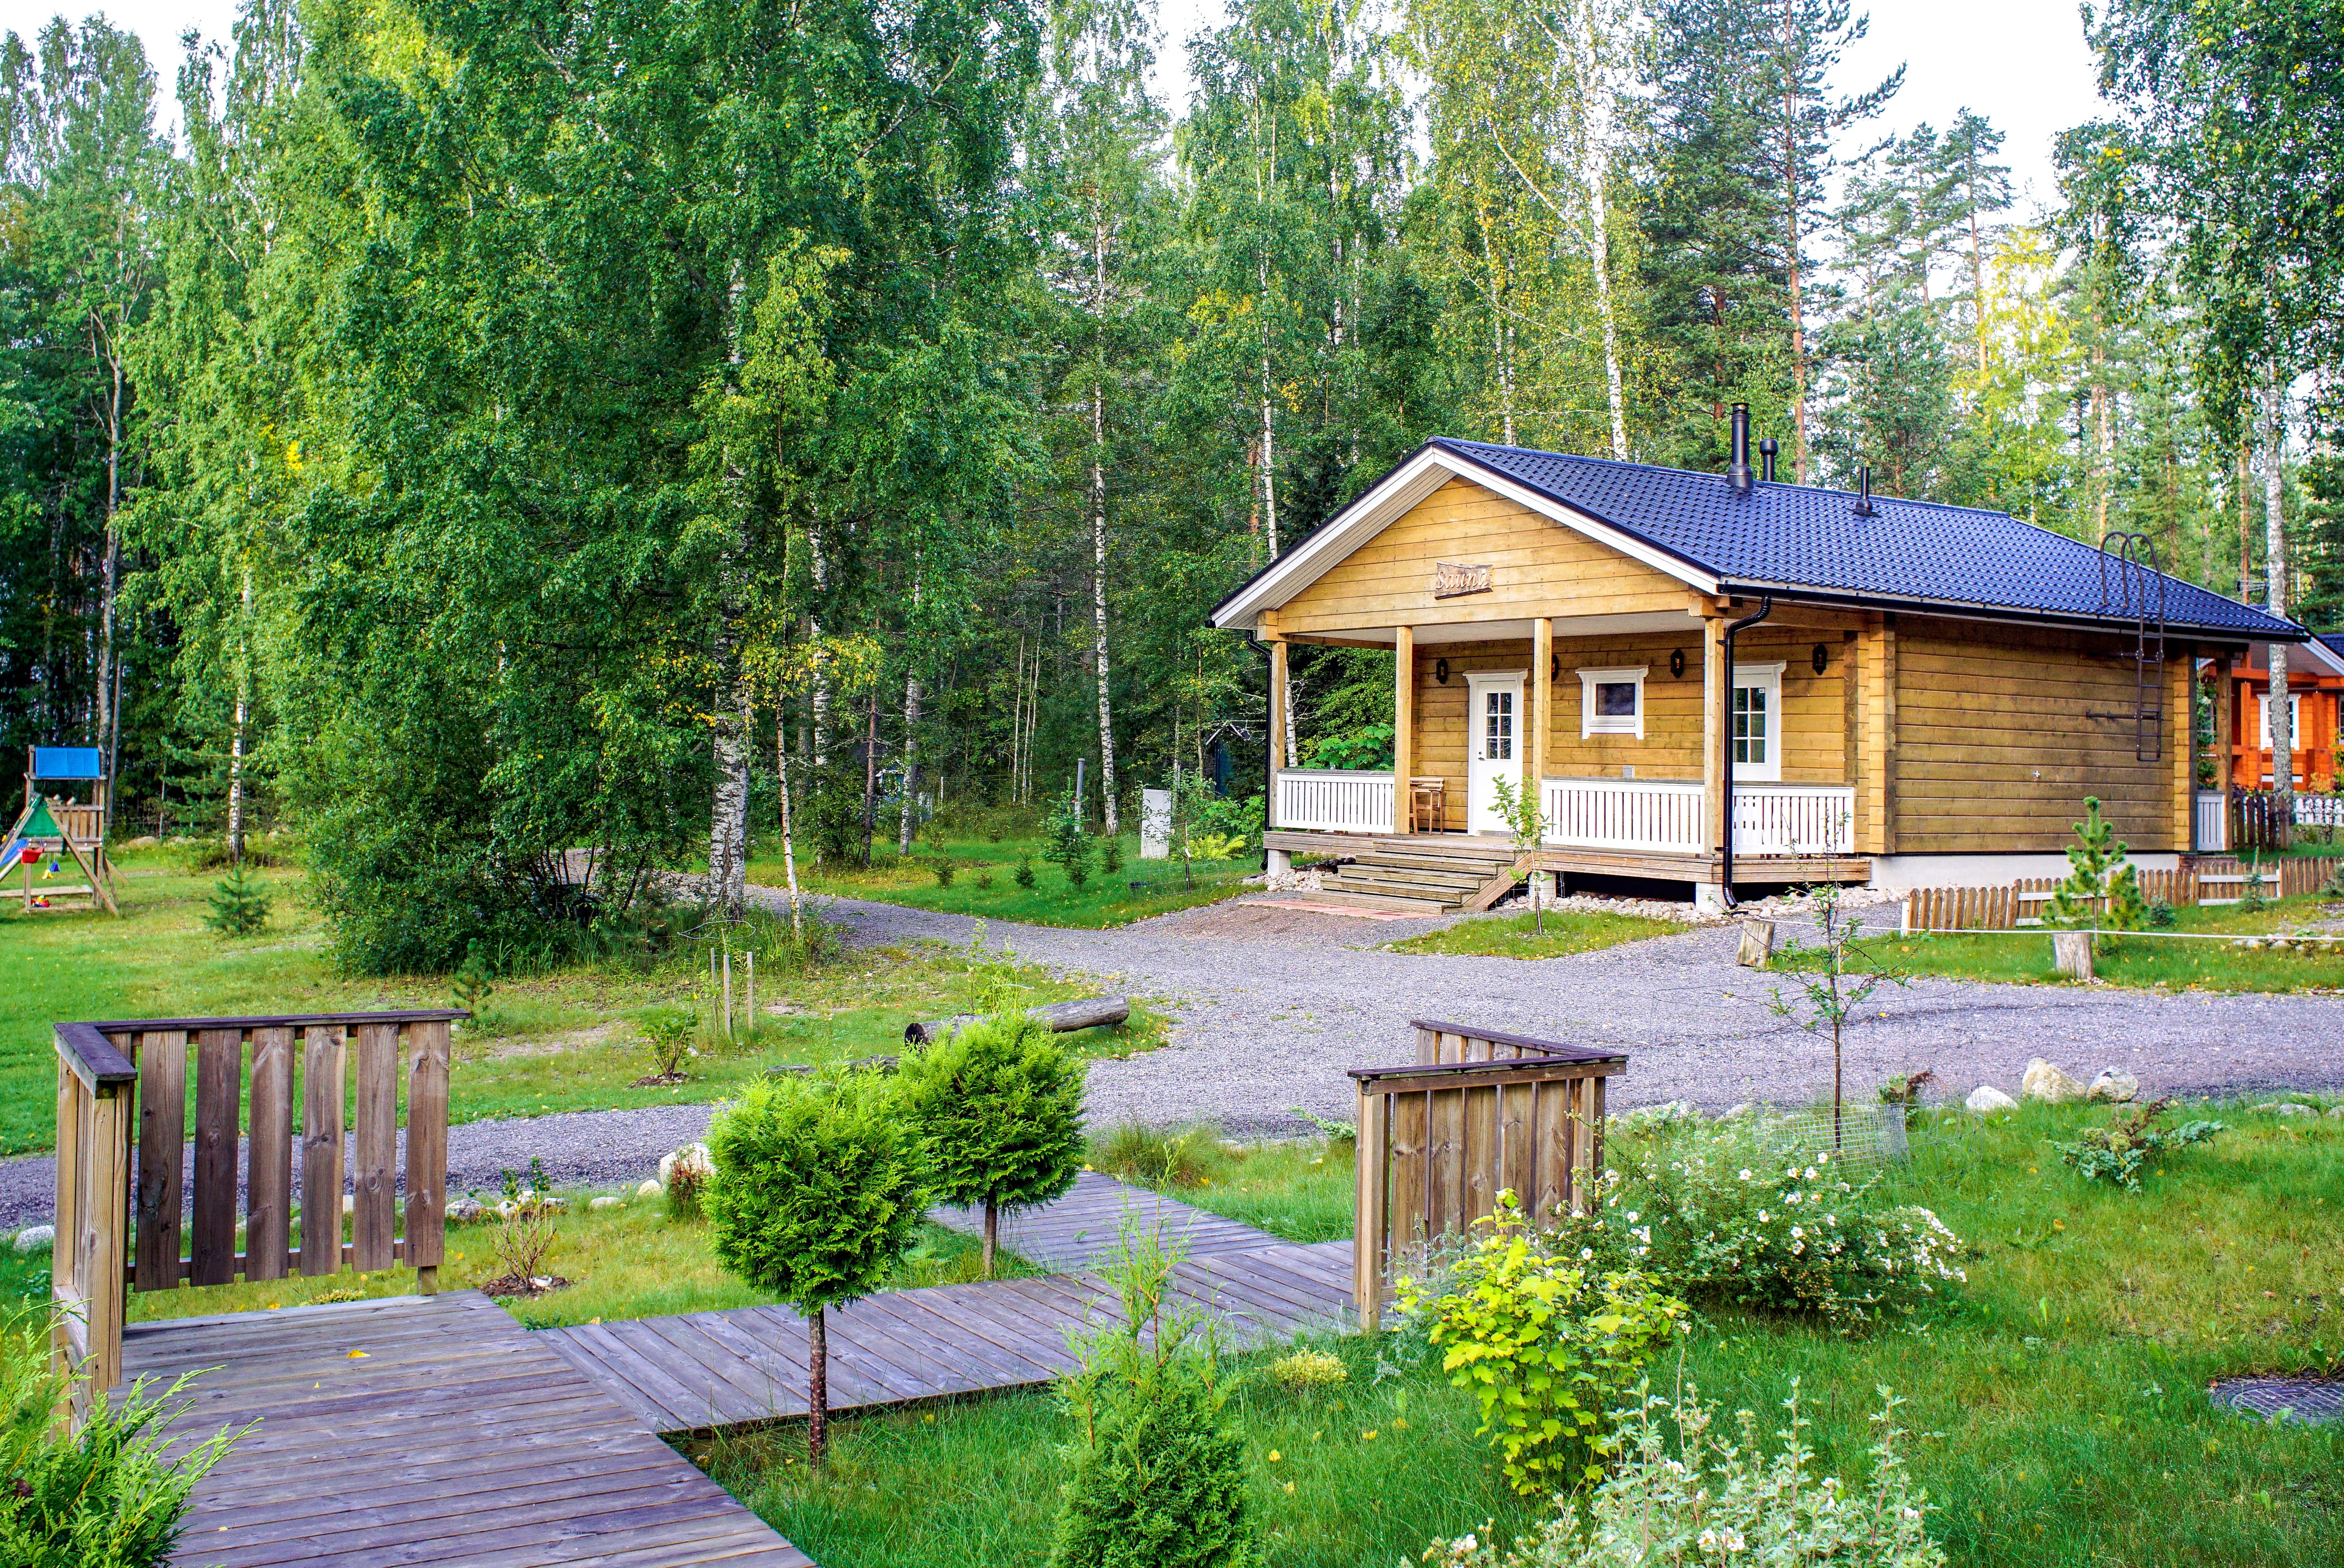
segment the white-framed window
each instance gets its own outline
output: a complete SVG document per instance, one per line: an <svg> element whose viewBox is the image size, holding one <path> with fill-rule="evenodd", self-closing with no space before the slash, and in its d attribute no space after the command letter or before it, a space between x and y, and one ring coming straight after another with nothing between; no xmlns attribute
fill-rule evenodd
<svg viewBox="0 0 2344 1568"><path fill-rule="evenodd" d="M2268 692L2258 694L2257 703L2259 738L2258 749L2269 750L2272 744L2269 713L2269 697ZM2295 750L2305 749L2302 725L2301 693L2290 693L2289 699L2291 744Z"/></svg>
<svg viewBox="0 0 2344 1568"><path fill-rule="evenodd" d="M1581 668L1576 672L1582 683L1582 738L1601 734L1631 734L1642 740L1645 734L1643 687L1648 667Z"/></svg>
<svg viewBox="0 0 2344 1568"><path fill-rule="evenodd" d="M1734 775L1737 782L1780 782L1782 766L1783 724L1782 681L1785 662L1734 665L1729 713L1733 753Z"/></svg>

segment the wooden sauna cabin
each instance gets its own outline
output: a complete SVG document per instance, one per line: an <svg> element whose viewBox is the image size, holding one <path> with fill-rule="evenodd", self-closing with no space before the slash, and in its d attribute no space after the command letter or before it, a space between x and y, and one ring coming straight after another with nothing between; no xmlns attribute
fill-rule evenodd
<svg viewBox="0 0 2344 1568"><path fill-rule="evenodd" d="M1736 410L1734 462L1724 475L1442 439L1429 442L1219 604L1211 620L1268 649L1270 755L1266 840L1275 871L1300 852L1348 860L1328 895L1408 908L1459 907L1513 860L1492 784L1501 774L1537 793L1547 824L1539 871L1690 884L1702 906L1727 903L1727 889L1831 881L1903 887L1979 884L2059 874L2086 794L2098 797L2144 869L2223 846L2231 746L2210 747L2214 783L2201 791L2192 700L2198 661L2240 662L2253 643L2305 642L2302 627L2157 572L2137 539L2096 547L1996 512L1779 482L1748 466L1746 415ZM1325 644L1395 650L1393 766L1338 773L1298 768L1283 753L1291 651ZM2222 683L2216 734L2228 735L2233 686Z"/></svg>

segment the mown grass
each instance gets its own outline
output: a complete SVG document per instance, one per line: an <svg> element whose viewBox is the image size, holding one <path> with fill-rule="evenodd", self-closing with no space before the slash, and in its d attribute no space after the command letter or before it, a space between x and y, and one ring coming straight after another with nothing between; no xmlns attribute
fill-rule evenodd
<svg viewBox="0 0 2344 1568"><path fill-rule="evenodd" d="M1896 1199L1930 1205L1965 1239L1968 1282L1915 1322L1854 1336L1709 1303L1682 1354L1656 1369L1658 1382L1685 1379L1728 1409L1751 1408L1771 1433L1795 1381L1824 1466L1853 1478L1864 1471L1880 1384L1903 1396L1911 1464L1935 1505L1930 1528L1963 1568L2066 1568L2073 1563L2271 1568L2334 1562L2344 1533L2344 1428L2268 1424L2214 1408L2204 1394L2208 1379L2250 1372L2344 1371L2343 1119L2285 1118L2240 1108L2214 1108L2231 1130L2176 1156L2136 1193L2081 1180L2051 1148L2106 1108L2033 1106L1987 1122L1959 1117L1915 1131L1913 1161L1885 1179ZM1035 1563L1046 1555L1067 1429L1050 1398L1032 1394L849 1421L837 1429L832 1473L810 1479L793 1431L724 1446L713 1472L827 1568ZM1231 1408L1247 1438L1268 1564L1294 1568L1413 1562L1430 1539L1496 1522L1507 1533L1525 1522L1473 1431L1470 1396L1449 1387L1403 1339L1342 1344L1353 1381L1320 1396L1288 1394L1253 1376ZM1345 1144L1203 1155L1178 1197L1254 1219L1319 1185L1349 1180Z"/></svg>
<svg viewBox="0 0 2344 1568"><path fill-rule="evenodd" d="M1067 927L1104 928L1217 901L1239 891L1243 877L1257 869L1251 861L1194 863L1192 886L1177 862L1140 860L1136 838L1125 837L1123 865L1111 875L1094 866L1084 887L1072 887L1061 868L1043 859L1040 840L951 840L943 852L955 868L951 887L941 885L934 869L939 855L924 846L907 858L875 850L872 869L797 862L801 887L810 891L1016 923ZM779 855L759 855L750 863L749 879L762 885L783 886L785 872ZM1031 890L1017 886L1014 872L1021 856L1031 856L1036 885Z"/></svg>
<svg viewBox="0 0 2344 1568"><path fill-rule="evenodd" d="M997 950L926 945L837 953L793 966L776 963L786 946L769 919L733 936L734 948L763 947L757 1025L728 1037L715 1027L703 943L684 946L649 967L593 964L497 981L481 1018L458 1027L451 1070L450 1115L455 1121L723 1098L753 1075L781 1063L820 1063L897 1051L909 1021L975 1009L986 999L1027 1006L1096 994L1097 983L1020 964ZM55 1138L53 1024L60 1021L167 1017L222 1017L453 1005L446 976L369 977L340 975L328 958L323 924L301 896L302 873L284 866L258 874L274 901L268 930L252 938L221 938L200 924L217 875L189 873L180 851L126 852L122 860L120 919L102 911L23 916L0 906L0 1155L49 1148ZM634 1087L652 1068L638 1026L648 1014L679 1007L693 1008L707 1022L683 1086ZM1117 1057L1160 1042L1163 1023L1139 1001L1128 1024L1068 1037L1086 1052ZM736 997L745 1010L745 966L736 964Z"/></svg>
<svg viewBox="0 0 2344 1568"><path fill-rule="evenodd" d="M1497 956L1530 960L1581 954L1656 936L1681 933L1685 927L1676 922L1627 916L1578 911L1547 911L1541 934L1532 915L1492 916L1462 920L1446 928L1386 945L1386 950L1409 954Z"/></svg>
<svg viewBox="0 0 2344 1568"><path fill-rule="evenodd" d="M537 1297L506 1299L502 1304L525 1326L540 1328L773 1304L774 1298L743 1282L717 1262L707 1222L669 1219L662 1200L630 1199L624 1207L597 1211L586 1207L588 1194L574 1193L571 1209L555 1219L555 1243L543 1263L546 1273L571 1280L569 1286ZM134 1321L269 1310L321 1302L411 1294L418 1286L414 1270L399 1268L362 1275L352 1273L131 1294L127 1316ZM886 1288L896 1290L981 1279L981 1244L975 1238L924 1222L917 1239ZM495 1245L500 1222L490 1220L450 1228L440 1290L478 1289L508 1272ZM0 1250L0 1298L38 1296L46 1289L48 1256L22 1257ZM1005 1248L996 1253L996 1275L1025 1278L1036 1270Z"/></svg>
<svg viewBox="0 0 2344 1568"><path fill-rule="evenodd" d="M2315 895L2272 901L2258 911L2232 905L2177 908L2171 931L2197 936L2147 931L2103 938L2095 946L2095 977L2112 985L2216 992L2297 992L2344 990L2344 945L2328 951L2245 949L2197 936L2267 936L2344 915L2344 905ZM1906 974L2024 984L2071 984L2056 970L2050 930L2030 927L2010 932L1901 936L1891 931L1857 936L1849 952L1864 967L1878 966ZM1814 968L1820 960L1812 953L1783 955L1778 947L1778 967ZM1817 940L1809 928L1793 921L1777 926L1777 939Z"/></svg>
<svg viewBox="0 0 2344 1568"><path fill-rule="evenodd" d="M1164 1193L1294 1242L1313 1243L1349 1237L1352 1232L1355 1181L1350 1139L1234 1143L1225 1141L1208 1126L1166 1129L1130 1125L1102 1130L1092 1138L1088 1167Z"/></svg>

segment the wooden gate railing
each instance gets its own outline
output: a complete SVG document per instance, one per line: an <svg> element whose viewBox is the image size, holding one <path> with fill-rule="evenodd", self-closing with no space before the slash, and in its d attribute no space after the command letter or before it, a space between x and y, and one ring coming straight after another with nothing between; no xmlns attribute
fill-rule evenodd
<svg viewBox="0 0 2344 1568"><path fill-rule="evenodd" d="M1495 1212L1500 1191L1513 1190L1525 1214L1535 1219L1575 1209L1585 1191L1585 1177L1601 1169L1606 1078L1625 1070L1626 1057L1620 1052L1582 1048L1457 1024L1418 1020L1413 1065L1350 1070L1359 1099L1353 1293L1364 1330L1374 1331L1395 1266L1421 1266L1430 1243Z"/></svg>
<svg viewBox="0 0 2344 1568"><path fill-rule="evenodd" d="M439 1009L405 1012L60 1024L55 1028L59 1070L55 1348L102 1390L119 1382L126 1291L330 1274L350 1266L362 1273L405 1264L418 1270L419 1290L434 1292L445 1240L450 1026L467 1012ZM397 1204L402 1053L407 1060L404 1234ZM196 1081L191 1204L184 1189L190 1047ZM239 1137L248 1137L243 1247L238 1249ZM347 1182L352 1193L350 1239L343 1240L346 1131L354 1135ZM300 1239L294 1241L293 1146L300 1143ZM295 1128L296 1070L302 1112ZM132 1128L137 1152L133 1190Z"/></svg>

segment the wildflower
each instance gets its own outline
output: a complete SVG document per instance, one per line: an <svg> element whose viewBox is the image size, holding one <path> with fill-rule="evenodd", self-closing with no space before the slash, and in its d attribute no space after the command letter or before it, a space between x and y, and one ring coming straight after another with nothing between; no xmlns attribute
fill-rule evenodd
<svg viewBox="0 0 2344 1568"><path fill-rule="evenodd" d="M1798 1226L1793 1226L1790 1230L1790 1234L1793 1239L1799 1239L1803 1238L1803 1229Z"/></svg>
<svg viewBox="0 0 2344 1568"><path fill-rule="evenodd" d="M1580 1254L1581 1261L1591 1260L1594 1256L1591 1247L1583 1247Z"/></svg>
<svg viewBox="0 0 2344 1568"><path fill-rule="evenodd" d="M1739 1179L1745 1181L1753 1179L1753 1172L1748 1168L1743 1168L1739 1173Z"/></svg>
<svg viewBox="0 0 2344 1568"><path fill-rule="evenodd" d="M1771 1215L1767 1210L1762 1209L1758 1213L1757 1218L1761 1224L1770 1222Z"/></svg>

